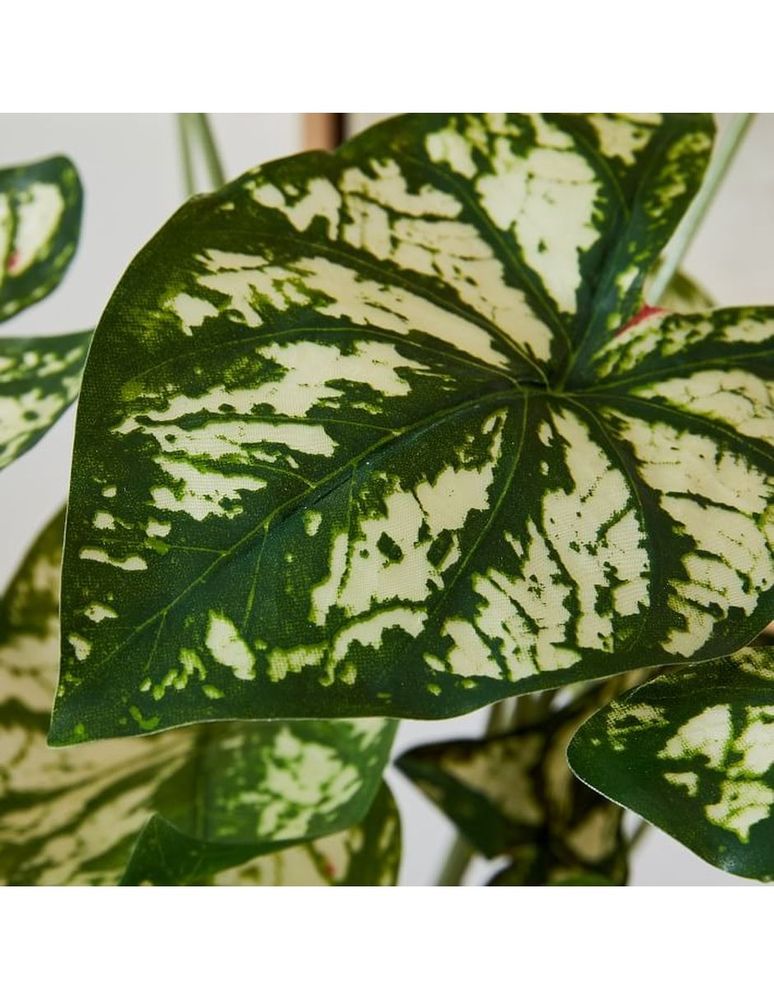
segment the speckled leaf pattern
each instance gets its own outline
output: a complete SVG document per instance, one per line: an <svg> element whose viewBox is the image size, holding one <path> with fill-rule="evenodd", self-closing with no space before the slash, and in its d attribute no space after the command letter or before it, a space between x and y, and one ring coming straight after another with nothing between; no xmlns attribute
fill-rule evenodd
<svg viewBox="0 0 774 1000"><path fill-rule="evenodd" d="M456 740L416 747L398 759L397 766L447 815L474 848L488 858L507 854L512 858L496 884L556 884L579 877L624 882L627 874L626 852L622 826L623 810L577 780L567 766L565 756L567 743L591 705L585 700L578 706L558 712L539 725L522 726L505 735L479 739Z"/></svg>
<svg viewBox="0 0 774 1000"><path fill-rule="evenodd" d="M264 843L317 837L348 827L362 818L377 791L396 725L384 720L347 720L202 726L136 739L54 751L45 745L55 681L58 652L58 590L63 520L61 514L40 536L10 586L0 607L0 884L114 884L123 872L132 844L149 816L158 810L192 835L215 837L225 843L260 838ZM170 686L185 684L185 672L165 679ZM90 610L95 619L105 612L105 606L95 601Z"/></svg>
<svg viewBox="0 0 774 1000"><path fill-rule="evenodd" d="M46 296L59 284L75 252L79 236L83 194L74 164L62 156L36 163L0 171L0 323ZM91 332L29 338L0 337L0 470L35 444L76 398Z"/></svg>
<svg viewBox="0 0 774 1000"><path fill-rule="evenodd" d="M569 763L578 776L609 798L622 803L671 835L711 864L741 876L766 880L774 879L774 654L770 646L748 648L730 657L669 672L633 690L596 714L581 727L569 746Z"/></svg>
<svg viewBox="0 0 774 1000"><path fill-rule="evenodd" d="M74 165L66 157L58 156L38 162L0 170L0 323L46 296L59 284L71 261L78 243L83 199L81 185Z"/></svg>
<svg viewBox="0 0 774 1000"><path fill-rule="evenodd" d="M136 258L116 290L96 333L79 406L64 575L64 648L51 740L59 744L138 731L133 715L157 719L157 728L226 717L450 716L511 695L655 664L724 654L742 646L772 618L772 569L764 524L772 453L763 436L772 419L766 382L774 309L742 309L684 316L642 312L641 285L701 180L711 143L712 123L704 116L631 117L418 115L382 123L330 154L310 153L271 163L182 208ZM182 692L151 693L167 673L178 669L192 650L203 667ZM95 623L83 614L96 595L108 595L109 616ZM80 657L67 638L79 636Z"/></svg>
<svg viewBox="0 0 774 1000"><path fill-rule="evenodd" d="M382 784L365 818L349 828L312 841L280 844L265 842L250 844L227 844L191 839L157 814L150 819L137 842L122 880L123 885L298 885L395 885L398 877L401 843L398 811L387 786Z"/></svg>
<svg viewBox="0 0 774 1000"><path fill-rule="evenodd" d="M0 338L0 469L5 467L34 445L59 418L76 397L79 389L81 373L88 349L91 331L73 334L27 338Z"/></svg>

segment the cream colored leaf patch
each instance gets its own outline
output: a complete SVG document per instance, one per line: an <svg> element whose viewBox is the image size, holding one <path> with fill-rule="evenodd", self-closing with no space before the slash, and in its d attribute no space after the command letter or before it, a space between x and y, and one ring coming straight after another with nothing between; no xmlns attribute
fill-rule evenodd
<svg viewBox="0 0 774 1000"><path fill-rule="evenodd" d="M579 730L570 747L569 762L579 776L606 795L628 806L690 847L708 862L741 875L767 880L774 877L774 692L771 646L750 647L733 656L668 673L636 689L597 714Z"/></svg>

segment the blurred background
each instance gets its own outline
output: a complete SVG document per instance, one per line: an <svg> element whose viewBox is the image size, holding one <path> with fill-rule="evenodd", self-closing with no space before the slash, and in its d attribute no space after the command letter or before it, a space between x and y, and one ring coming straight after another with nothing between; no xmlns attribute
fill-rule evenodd
<svg viewBox="0 0 774 1000"><path fill-rule="evenodd" d="M133 257L185 198L174 115L24 115L0 115L0 165L14 165L62 153L73 159L85 188L85 209L79 251L64 281L50 297L3 325L4 336L62 333L93 328L118 280ZM698 281L719 305L774 304L774 114L758 115L684 262L683 270ZM0 586L4 587L31 540L66 500L74 416L72 409L40 444L3 472L0 496ZM228 180L257 164L308 148L327 147L385 117L381 114L317 115L289 114L214 114L209 117ZM405 846L401 882L405 885L433 885L454 834L449 822L393 768L387 776L400 804ZM649 830L634 854L631 883L641 885L709 885L756 884L721 873L657 830ZM484 726L483 711L457 719L440 722L403 722L395 746L395 755L419 743L481 734ZM482 863L470 867L467 882L478 885L499 865ZM730 116L719 115L719 131L727 126Z"/></svg>

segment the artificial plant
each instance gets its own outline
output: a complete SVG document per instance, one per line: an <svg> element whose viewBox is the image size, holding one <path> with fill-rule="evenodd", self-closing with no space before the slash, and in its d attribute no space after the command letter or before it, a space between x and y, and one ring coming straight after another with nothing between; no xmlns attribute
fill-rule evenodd
<svg viewBox="0 0 774 1000"><path fill-rule="evenodd" d="M359 718L442 718L495 704L489 736L477 745L427 747L403 757L399 766L431 793L479 851L508 859L496 882L621 882L627 875L622 813L567 772L563 749L583 718L638 679L663 674L582 724L569 754L579 778L664 827L714 863L757 878L771 878L771 672L766 648L734 658L773 618L770 531L772 307L656 309L675 269L661 254L701 184L712 146L713 122L704 115L416 115L387 120L330 153L308 153L270 163L185 204L136 257L114 293L93 337L78 410L62 574L61 669L49 739L74 761L99 749L75 744L122 736L117 748L177 740L182 768L201 753L229 762L186 787L136 792L137 815L155 811L132 850L124 881L216 881L239 864L258 882L283 851L311 851L329 881L394 879L395 838L370 836L356 824L396 823L378 782L386 757L357 744L351 784L358 808L291 834L265 834L279 805L266 795L268 771L289 798L324 816L325 745L335 757ZM348 829L352 849L338 866L308 845ZM669 826L653 799L676 794L692 799ZM308 767L272 751L280 735L295 740ZM720 703L707 693L720 671L732 695ZM666 756L680 780L655 781ZM245 788L254 812L246 822L237 805ZM651 303L642 294L655 269ZM230 802L220 823L217 798Z"/></svg>

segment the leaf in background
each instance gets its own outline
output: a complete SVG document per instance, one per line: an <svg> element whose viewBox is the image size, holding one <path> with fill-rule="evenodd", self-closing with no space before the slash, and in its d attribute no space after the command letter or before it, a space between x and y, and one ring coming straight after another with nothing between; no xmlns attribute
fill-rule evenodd
<svg viewBox="0 0 774 1000"><path fill-rule="evenodd" d="M602 877L620 884L626 881L627 865L622 825L623 811L575 779L565 763L566 744L591 705L585 698L578 706L561 711L538 724L520 727L503 736L449 741L410 749L396 761L396 766L421 789L456 826L474 848L486 857L511 855L512 860L494 884L555 884L577 877Z"/></svg>
<svg viewBox="0 0 774 1000"><path fill-rule="evenodd" d="M435 718L462 713L506 696L678 660L698 660L739 649L772 618L772 561L764 526L772 453L764 438L773 415L764 378L770 367L774 309L737 309L697 315L639 315L642 283L702 179L713 128L707 116L630 117L418 115L391 120L353 139L335 154L309 153L271 163L182 208L136 258L116 290L96 333L79 406L63 584L65 633L84 635L90 648L79 660L66 644L51 740L60 744L139 731L133 715L157 719L157 729L215 718L381 715ZM155 701L150 693L191 649L203 667L184 690ZM82 608L109 591L114 617L85 621ZM224 692L216 702L206 696L209 684Z"/></svg>
<svg viewBox="0 0 774 1000"><path fill-rule="evenodd" d="M187 836L162 817L155 815L149 820L135 846L121 884L182 885L201 884L236 885L394 885L397 881L400 858L400 824L397 809L387 786L382 784L365 817L353 826L322 838L302 843L279 844L264 841L251 844L228 844L198 840Z"/></svg>
<svg viewBox="0 0 774 1000"><path fill-rule="evenodd" d="M78 244L83 200L82 188L74 165L66 157L59 156L13 168L0 169L0 323L46 296L59 284L71 261Z"/></svg>
<svg viewBox="0 0 774 1000"><path fill-rule="evenodd" d="M8 589L0 607L0 882L19 884L113 884L120 877L137 834L152 812L161 811L194 836L216 836L224 841L261 839L267 841L317 837L347 827L361 819L376 794L392 741L395 723L379 720L270 723L194 727L156 736L54 751L45 744L55 683L58 648L58 591L63 515L59 515L37 540ZM161 689L182 690L189 676L183 669L164 678ZM88 608L92 621L110 613L107 593ZM69 635L75 649L82 650L85 638ZM197 669L193 657L188 668Z"/></svg>
<svg viewBox="0 0 774 1000"><path fill-rule="evenodd" d="M569 763L577 775L604 795L625 805L687 846L707 862L737 875L766 880L774 878L774 654L770 646L745 649L732 656L668 673L625 694L589 719L580 729L569 746Z"/></svg>
<svg viewBox="0 0 774 1000"><path fill-rule="evenodd" d="M618 886L625 884L626 876L625 862L622 855L612 874L607 875L593 868L589 868L577 863L561 863L548 849L536 844L515 848L511 853L513 860L506 866L495 873L487 884L491 886Z"/></svg>
<svg viewBox="0 0 774 1000"><path fill-rule="evenodd" d="M76 398L91 336L91 331L73 334L28 338L0 338L0 469L4 468L34 445L53 425Z"/></svg>

